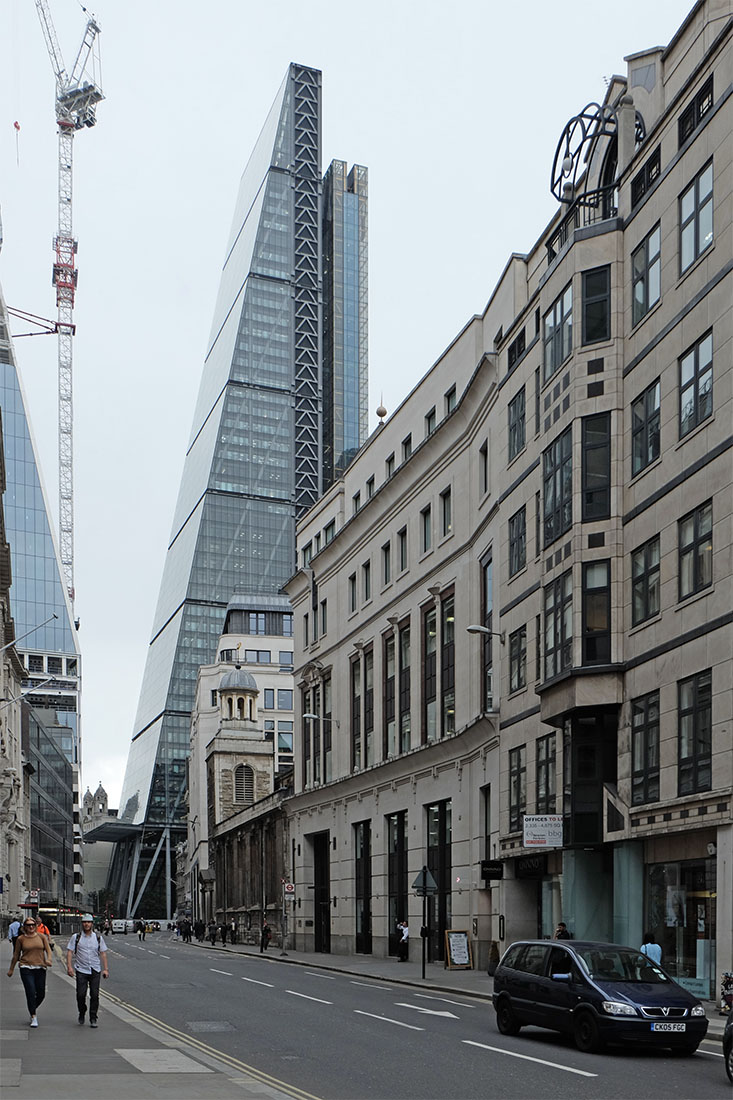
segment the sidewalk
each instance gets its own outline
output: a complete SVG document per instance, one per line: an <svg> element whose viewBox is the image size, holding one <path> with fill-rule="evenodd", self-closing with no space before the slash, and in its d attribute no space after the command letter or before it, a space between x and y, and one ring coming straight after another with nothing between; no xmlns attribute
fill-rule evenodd
<svg viewBox="0 0 733 1100"><path fill-rule="evenodd" d="M54 969L48 976L46 998L39 1011L39 1029L29 1030L25 999L19 976L5 977L11 954L6 941L0 953L2 990L0 998L0 1041L2 1045L1 1100L144 1100L160 1100L164 1097L186 1100L308 1099L307 1095L212 1049L196 1037L144 1021L103 995L100 1004L100 1027L95 1031L77 1024L73 981L67 977L58 948ZM270 947L265 956L269 965L300 965L416 987L437 994L490 999L493 982L484 971L447 969L440 964L426 963L425 981L419 956L420 943L412 943L413 958L406 962L363 955L343 956L298 952L283 953L279 947ZM207 951L220 960L226 954L260 955L258 947L247 945L212 946L193 941L189 949ZM706 1003L710 1039L722 1037L724 1022L711 1002ZM147 939L162 946L170 937L169 932L151 934ZM110 937L112 947L117 937Z"/></svg>

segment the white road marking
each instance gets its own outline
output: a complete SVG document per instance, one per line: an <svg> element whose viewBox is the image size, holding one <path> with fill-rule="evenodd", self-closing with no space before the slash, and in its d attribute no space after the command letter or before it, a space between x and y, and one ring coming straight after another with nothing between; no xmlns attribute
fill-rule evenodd
<svg viewBox="0 0 733 1100"><path fill-rule="evenodd" d="M413 1030L424 1031L424 1028L406 1023L401 1021L389 1018L384 1016L366 1012L361 1010L354 1010L355 1013L363 1015L385 1022Z"/></svg>
<svg viewBox="0 0 733 1100"><path fill-rule="evenodd" d="M316 972L311 971L307 971L308 975L309 976L327 979L328 980L335 980L335 976L327 974Z"/></svg>
<svg viewBox="0 0 733 1100"><path fill-rule="evenodd" d="M232 972L225 972L214 968L210 968L211 972L217 973L220 974L227 976L232 976Z"/></svg>
<svg viewBox="0 0 733 1100"><path fill-rule="evenodd" d="M313 997L294 991L290 990L286 990L286 992L292 995L320 1003L331 1005L334 1002L327 1001L319 998Z"/></svg>
<svg viewBox="0 0 733 1100"><path fill-rule="evenodd" d="M161 953L160 957L166 959L170 959L170 957L162 954Z"/></svg>
<svg viewBox="0 0 733 1100"><path fill-rule="evenodd" d="M428 1014L448 1018L458 1019L459 1017L449 1011L433 1010L418 1005L414 1005L407 1003L396 1002L396 1007L406 1007L424 1014Z"/></svg>
<svg viewBox="0 0 733 1100"><path fill-rule="evenodd" d="M422 998L452 1004L464 1008L473 1009L477 1007L476 1005L463 1002L458 1002L445 998L436 997L424 994L416 993L414 996Z"/></svg>
<svg viewBox="0 0 733 1100"><path fill-rule="evenodd" d="M158 953L149 949L144 949L148 951L148 953L155 955L159 954Z"/></svg>
<svg viewBox="0 0 733 1100"><path fill-rule="evenodd" d="M498 1053L541 1064L564 1071L587 1077L597 1077L598 1075L542 1059L496 1047L469 1040L462 1040L463 1043Z"/></svg>
<svg viewBox="0 0 733 1100"><path fill-rule="evenodd" d="M387 991L392 991L393 987L385 986L378 986L374 984L370 983L365 983L352 980L350 984L367 988L379 989L383 989Z"/></svg>
<svg viewBox="0 0 733 1100"><path fill-rule="evenodd" d="M274 988L273 983L268 983L250 978L246 977L242 977L241 981L242 980L249 982L253 984L258 984L270 988Z"/></svg>
<svg viewBox="0 0 733 1100"><path fill-rule="evenodd" d="M696 1053L697 1053L720 1058L724 1058L724 1056L721 1052L702 1050L699 1047Z"/></svg>

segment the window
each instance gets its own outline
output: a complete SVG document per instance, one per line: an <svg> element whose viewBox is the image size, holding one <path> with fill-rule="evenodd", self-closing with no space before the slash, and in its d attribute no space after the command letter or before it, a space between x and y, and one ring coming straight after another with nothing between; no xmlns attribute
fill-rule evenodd
<svg viewBox="0 0 733 1100"><path fill-rule="evenodd" d="M395 457L394 452L387 457L385 464L385 473L387 480L393 475L395 468Z"/></svg>
<svg viewBox="0 0 733 1100"><path fill-rule="evenodd" d="M351 699L351 766L352 770L360 768L362 764L361 709L362 705L361 688L361 660L359 656L351 660L350 671Z"/></svg>
<svg viewBox="0 0 733 1100"><path fill-rule="evenodd" d="M632 586L632 626L636 626L659 613L660 607L660 544L659 535L655 537L633 552L631 558Z"/></svg>
<svg viewBox="0 0 733 1100"><path fill-rule="evenodd" d="M402 461L405 462L410 456L412 452L412 444L411 433L402 441Z"/></svg>
<svg viewBox="0 0 733 1100"><path fill-rule="evenodd" d="M631 188L631 204L634 208L649 190L656 179L661 175L661 152L659 146L647 160L642 168L632 181Z"/></svg>
<svg viewBox="0 0 733 1100"><path fill-rule="evenodd" d="M582 276L583 302L583 345L610 340L611 330L610 322L611 314L610 267L606 266L584 272Z"/></svg>
<svg viewBox="0 0 733 1100"><path fill-rule="evenodd" d="M371 598L371 567L370 562L365 562L362 566L362 592L363 602L368 602Z"/></svg>
<svg viewBox="0 0 733 1100"><path fill-rule="evenodd" d="M327 600L323 599L320 604L321 616L321 636L324 636L327 632L328 619L327 612Z"/></svg>
<svg viewBox="0 0 733 1100"><path fill-rule="evenodd" d="M421 550L424 554L431 549L432 543L432 531L431 506L429 505L421 511Z"/></svg>
<svg viewBox="0 0 733 1100"><path fill-rule="evenodd" d="M271 710L275 708L275 700L274 689L270 688L264 688L264 709Z"/></svg>
<svg viewBox="0 0 733 1100"><path fill-rule="evenodd" d="M572 659L572 572L569 570L545 588L544 612L545 620L545 679L548 679L571 667Z"/></svg>
<svg viewBox="0 0 733 1100"><path fill-rule="evenodd" d="M562 434L543 453L544 521L544 544L546 548L572 526L572 446L571 427Z"/></svg>
<svg viewBox="0 0 733 1100"><path fill-rule="evenodd" d="M510 692L516 691L526 686L526 655L527 637L526 624L509 635Z"/></svg>
<svg viewBox="0 0 733 1100"><path fill-rule="evenodd" d="M480 634L481 644L482 704L485 711L490 712L494 709L493 676L493 637L491 633ZM493 563L492 556L488 556L482 563L482 586L481 590L482 606L482 613L480 622L489 632L493 631Z"/></svg>
<svg viewBox="0 0 733 1100"><path fill-rule="evenodd" d="M211 690L211 707L217 707L219 702L218 697L218 690Z"/></svg>
<svg viewBox="0 0 733 1100"><path fill-rule="evenodd" d="M660 456L660 380L656 379L631 405L632 453L632 477Z"/></svg>
<svg viewBox="0 0 733 1100"><path fill-rule="evenodd" d="M288 753L292 755L293 749L293 722L278 721L277 730L278 734L277 743L278 754Z"/></svg>
<svg viewBox="0 0 733 1100"><path fill-rule="evenodd" d="M409 752L411 745L411 688L410 684L411 668L411 656L410 627L407 625L400 628L398 636L399 652L399 753Z"/></svg>
<svg viewBox="0 0 733 1100"><path fill-rule="evenodd" d="M335 536L335 521L330 521L325 527L323 532L324 536L324 544L327 545L332 541Z"/></svg>
<svg viewBox="0 0 733 1100"><path fill-rule="evenodd" d="M66 663L66 676L76 676L78 673L78 663L77 658L67 658Z"/></svg>
<svg viewBox="0 0 733 1100"><path fill-rule="evenodd" d="M240 764L234 768L234 802L250 805L254 802L254 771L251 766Z"/></svg>
<svg viewBox="0 0 733 1100"><path fill-rule="evenodd" d="M366 486L366 491L367 499L371 499L374 494L375 484L375 479L373 475L367 479Z"/></svg>
<svg viewBox="0 0 733 1100"><path fill-rule="evenodd" d="M395 634L391 633L383 640L383 734L384 738L383 749L383 759L394 756L396 752L395 694L396 690Z"/></svg>
<svg viewBox="0 0 733 1100"><path fill-rule="evenodd" d="M711 683L712 675L710 669L678 682L678 796L711 789Z"/></svg>
<svg viewBox="0 0 733 1100"><path fill-rule="evenodd" d="M489 484L488 441L484 441L479 450L479 490L482 495L488 492Z"/></svg>
<svg viewBox="0 0 733 1100"><path fill-rule="evenodd" d="M631 701L632 742L632 806L659 800L659 692L657 691Z"/></svg>
<svg viewBox="0 0 733 1100"><path fill-rule="evenodd" d="M381 550L382 570L382 583L384 587L391 582L391 544L388 542L382 546Z"/></svg>
<svg viewBox="0 0 733 1100"><path fill-rule="evenodd" d="M698 126L713 105L713 79L711 75L689 105L681 114L678 123L678 132L679 146L680 148Z"/></svg>
<svg viewBox="0 0 733 1100"><path fill-rule="evenodd" d="M522 826L522 816L526 810L526 744L509 751L509 831L518 831Z"/></svg>
<svg viewBox="0 0 733 1100"><path fill-rule="evenodd" d="M360 492L358 492L353 495L352 500L352 514L355 515L357 514L360 508Z"/></svg>
<svg viewBox="0 0 733 1100"><path fill-rule="evenodd" d="M681 196L679 200L680 216L680 272L684 273L697 258L713 243L713 166L712 161L707 164Z"/></svg>
<svg viewBox="0 0 733 1100"><path fill-rule="evenodd" d="M314 540L314 553L320 552L321 546L321 534L320 532L315 535Z"/></svg>
<svg viewBox="0 0 733 1100"><path fill-rule="evenodd" d="M454 384L445 395L445 414L448 415L453 412L456 406L456 388Z"/></svg>
<svg viewBox="0 0 733 1100"><path fill-rule="evenodd" d="M356 574L351 574L348 579L348 607L350 613L356 611L357 605L357 597Z"/></svg>
<svg viewBox="0 0 733 1100"><path fill-rule="evenodd" d="M310 643L309 618L308 612L303 615L303 634L304 646L308 647Z"/></svg>
<svg viewBox="0 0 733 1100"><path fill-rule="evenodd" d="M681 518L678 525L679 563L679 598L683 599L712 585L712 499Z"/></svg>
<svg viewBox="0 0 733 1100"><path fill-rule="evenodd" d="M441 696L441 735L445 736L455 732L455 599L452 593L443 598L441 602L441 680L440 684Z"/></svg>
<svg viewBox="0 0 733 1100"><path fill-rule="evenodd" d="M407 532L407 527L403 527L397 534L398 546L398 563L400 572L404 572L408 567L408 555Z"/></svg>
<svg viewBox="0 0 733 1100"><path fill-rule="evenodd" d="M539 435L541 418L541 379L540 368L536 368L535 373L535 435Z"/></svg>
<svg viewBox="0 0 733 1100"><path fill-rule="evenodd" d="M374 725L374 705L373 648L364 650L364 764L367 768L374 763L373 733Z"/></svg>
<svg viewBox="0 0 733 1100"><path fill-rule="evenodd" d="M556 300L544 318L544 377L547 381L560 367L572 350L572 286L568 285L563 292Z"/></svg>
<svg viewBox="0 0 733 1100"><path fill-rule="evenodd" d="M312 544L310 541L302 550L302 562L303 568L307 568L309 566L312 556Z"/></svg>
<svg viewBox="0 0 733 1100"><path fill-rule="evenodd" d="M437 667L436 660L437 638L437 616L435 607L431 606L424 611L423 618L423 742L429 742L435 740L437 733L437 706L436 702L437 684Z"/></svg>
<svg viewBox="0 0 733 1100"><path fill-rule="evenodd" d="M323 681L323 768L324 782L329 782L332 778L332 688L330 676L326 676Z"/></svg>
<svg viewBox="0 0 733 1100"><path fill-rule="evenodd" d="M61 675L63 672L63 668L62 657L47 656L47 672L51 675Z"/></svg>
<svg viewBox="0 0 733 1100"><path fill-rule="evenodd" d="M680 426L679 433L681 439L712 414L713 408L713 355L712 332L707 332L680 360Z"/></svg>
<svg viewBox="0 0 733 1100"><path fill-rule="evenodd" d="M632 285L632 325L636 325L660 299L661 293L661 230L659 222L631 255Z"/></svg>
<svg viewBox="0 0 733 1100"><path fill-rule="evenodd" d="M556 737L554 733L537 739L536 745L536 813L541 814L556 813Z"/></svg>
<svg viewBox="0 0 733 1100"><path fill-rule="evenodd" d="M293 651L279 651L279 664L283 666L293 666Z"/></svg>
<svg viewBox="0 0 733 1100"><path fill-rule="evenodd" d="M524 448L526 435L525 428L525 390L523 386L508 406L508 457L510 462Z"/></svg>
<svg viewBox="0 0 733 1100"><path fill-rule="evenodd" d="M513 576L526 566L526 506L524 505L509 521L509 576Z"/></svg>
<svg viewBox="0 0 733 1100"><path fill-rule="evenodd" d="M610 584L610 561L583 563L582 649L582 662L584 664L609 664L611 657Z"/></svg>
<svg viewBox="0 0 733 1100"><path fill-rule="evenodd" d="M524 326L520 331L517 336L508 347L508 371L512 370L526 350L526 334Z"/></svg>
<svg viewBox="0 0 733 1100"><path fill-rule="evenodd" d="M293 710L293 693L292 689L277 689L277 708L280 710Z"/></svg>
<svg viewBox="0 0 733 1100"><path fill-rule="evenodd" d="M452 494L450 486L440 494L440 510L441 536L445 537L452 533Z"/></svg>
<svg viewBox="0 0 733 1100"><path fill-rule="evenodd" d="M434 406L425 417L425 437L429 436L435 430L436 424L436 410Z"/></svg>
<svg viewBox="0 0 733 1100"><path fill-rule="evenodd" d="M611 420L610 413L603 413L598 415L585 417L582 423L582 520L589 521L610 517L611 459Z"/></svg>

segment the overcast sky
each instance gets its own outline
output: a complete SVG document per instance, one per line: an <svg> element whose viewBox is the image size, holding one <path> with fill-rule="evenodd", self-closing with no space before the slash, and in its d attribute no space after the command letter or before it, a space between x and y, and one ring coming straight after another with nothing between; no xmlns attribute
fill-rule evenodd
<svg viewBox="0 0 733 1100"><path fill-rule="evenodd" d="M359 6L320 0L253 3L249 0L98 0L103 87L96 128L78 133L74 145L74 233L80 245L74 352L76 585L83 667L83 788L103 783L116 807L123 779L150 631L232 213L241 173L291 60L323 70L323 168L335 157L369 168L370 428L381 398L391 413L473 313L481 312L511 252L527 252L555 212L547 183L557 141L566 121L590 101L603 99L607 77L625 71L624 55L669 42L693 0L636 0L503 3L496 0L372 0ZM0 197L5 239L0 275L8 305L53 319L56 305L50 280L57 193L53 74L32 0L3 0L0 4ZM55 337L18 340L16 350L55 524L57 511L57 353ZM71 67L87 20L78 0L49 0L62 52Z"/></svg>

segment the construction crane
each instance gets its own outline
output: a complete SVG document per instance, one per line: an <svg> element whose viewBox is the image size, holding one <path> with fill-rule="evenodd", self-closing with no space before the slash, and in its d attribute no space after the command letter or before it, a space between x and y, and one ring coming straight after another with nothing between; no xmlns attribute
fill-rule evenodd
<svg viewBox="0 0 733 1100"><path fill-rule="evenodd" d="M70 601L74 601L73 398L73 363L72 340L75 330L73 314L77 275L76 263L77 243L73 236L72 200L73 196L73 139L76 131L96 124L96 105L104 98L101 89L101 71L98 46L99 26L94 17L88 18L82 42L70 73L66 71L47 0L35 0L36 6L56 80L55 111L58 133L58 217L52 280L56 290L58 346L58 443L59 465L59 549Z"/></svg>

